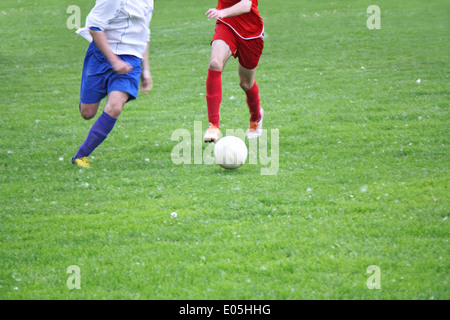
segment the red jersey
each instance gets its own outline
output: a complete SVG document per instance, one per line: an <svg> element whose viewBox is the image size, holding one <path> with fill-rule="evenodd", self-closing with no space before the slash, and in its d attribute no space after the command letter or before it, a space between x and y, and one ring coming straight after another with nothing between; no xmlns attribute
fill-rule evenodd
<svg viewBox="0 0 450 320"><path fill-rule="evenodd" d="M233 29L234 32L238 34L242 38L247 39L258 38L262 36L264 30L263 21L259 13L257 8L258 4L258 0L252 0L252 6L250 12L238 16L221 19L218 21L224 23ZM242 0L219 0L217 8L219 10L231 7L236 4Z"/></svg>

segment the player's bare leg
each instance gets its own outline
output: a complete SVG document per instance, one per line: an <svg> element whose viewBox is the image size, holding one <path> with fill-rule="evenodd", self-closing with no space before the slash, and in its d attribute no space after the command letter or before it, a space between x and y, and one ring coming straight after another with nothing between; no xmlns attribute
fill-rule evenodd
<svg viewBox="0 0 450 320"><path fill-rule="evenodd" d="M88 120L94 117L96 114L98 110L100 103L101 102L97 102L97 103L90 104L80 103L79 106L80 111L81 115L84 119Z"/></svg>
<svg viewBox="0 0 450 320"><path fill-rule="evenodd" d="M249 108L250 116L250 121L249 128L247 132L247 137L250 139L259 137L262 133L263 114L263 110L260 106L259 88L255 80L256 68L252 69L248 69L239 64L239 69L238 69L240 80L240 86L245 92L247 96L247 103Z"/></svg>
<svg viewBox="0 0 450 320"><path fill-rule="evenodd" d="M227 61L228 61L232 54L232 53L228 45L225 41L221 40L216 40L212 42L211 47L211 54L208 68L211 70L219 71L223 71Z"/></svg>
<svg viewBox="0 0 450 320"><path fill-rule="evenodd" d="M108 115L112 117L117 119L121 113L125 104L128 100L129 98L129 94L121 91L111 91L108 96L106 104L104 110Z"/></svg>
<svg viewBox="0 0 450 320"><path fill-rule="evenodd" d="M239 63L238 70L240 81L240 87L245 91L246 91L250 90L253 86L255 82L256 67L255 69L247 69L245 68L240 64Z"/></svg>

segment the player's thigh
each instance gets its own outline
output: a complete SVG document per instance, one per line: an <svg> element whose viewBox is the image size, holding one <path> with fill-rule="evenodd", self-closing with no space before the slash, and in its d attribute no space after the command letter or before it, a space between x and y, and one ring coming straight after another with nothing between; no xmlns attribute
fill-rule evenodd
<svg viewBox="0 0 450 320"><path fill-rule="evenodd" d="M107 100L104 111L109 115L112 117L117 118L120 114L122 111L125 104L129 99L130 95L126 92L120 91L111 91L108 95Z"/></svg>
<svg viewBox="0 0 450 320"><path fill-rule="evenodd" d="M213 70L220 71L222 71L226 63L231 56L232 54L231 50L229 46L225 41L221 40L214 40L211 45L211 55L209 64L209 68Z"/></svg>
<svg viewBox="0 0 450 320"><path fill-rule="evenodd" d="M255 81L256 68L250 69L248 69L244 67L239 63L238 70L240 81L240 85L243 90L246 91L250 90L253 86Z"/></svg>

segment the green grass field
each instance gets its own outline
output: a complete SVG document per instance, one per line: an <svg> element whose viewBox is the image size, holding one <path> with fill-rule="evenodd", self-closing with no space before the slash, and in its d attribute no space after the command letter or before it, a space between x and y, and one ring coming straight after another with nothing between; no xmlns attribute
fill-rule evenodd
<svg viewBox="0 0 450 320"><path fill-rule="evenodd" d="M450 299L449 210L450 3L444 0L426 1L411 0L347 1L260 0L259 8L266 25L265 50L256 74L265 111L264 129L279 129L279 169L275 175L261 175L262 164L247 164L235 171L226 171L217 165L173 164L170 154L178 142L169 139L176 129L186 129L194 136L194 120L207 126L205 83L214 23L203 16L207 9L216 5L216 0L155 0L150 58L154 89L127 105L108 139L92 154L90 170L76 168L69 162L94 122L81 119L78 109L80 78L87 42L66 27L67 7L75 2L67 0L20 1L2 0L0 7L0 243L0 299L353 299ZM223 73L222 129L247 129L248 115L245 97L238 84L237 61L232 58ZM366 23L368 6L375 4L381 8L381 30L368 30ZM73 264L81 269L81 289L69 290L67 268ZM369 289L367 268L372 265L379 266L381 289ZM81 9L82 25L94 1L76 1Z"/></svg>

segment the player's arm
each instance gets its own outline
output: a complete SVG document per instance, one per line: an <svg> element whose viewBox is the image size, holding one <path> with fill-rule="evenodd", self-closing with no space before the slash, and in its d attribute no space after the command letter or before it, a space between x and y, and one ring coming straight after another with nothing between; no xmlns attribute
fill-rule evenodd
<svg viewBox="0 0 450 320"><path fill-rule="evenodd" d="M149 55L149 41L147 44L146 50L143 56L142 65L142 75L141 73L142 87L144 93L146 93L152 89L153 84L150 70Z"/></svg>
<svg viewBox="0 0 450 320"><path fill-rule="evenodd" d="M113 70L120 74L126 73L132 70L132 67L127 63L122 60L116 55L111 50L104 32L103 31L108 27L108 23L117 16L117 13L121 6L121 0L96 0L95 5L88 16L86 22L86 27L89 28L89 32L92 37L94 42L99 49L111 63Z"/></svg>
<svg viewBox="0 0 450 320"><path fill-rule="evenodd" d="M132 66L119 58L116 54L112 52L104 32L97 28L90 28L89 31L92 37L94 42L98 48L105 56L111 64L114 71L120 74L124 74L129 72L132 70Z"/></svg>
<svg viewBox="0 0 450 320"><path fill-rule="evenodd" d="M220 19L237 16L243 14L247 13L251 11L252 4L252 0L241 0L241 1L231 7L219 10L217 9L209 9L206 13L206 14L209 18L216 19Z"/></svg>

